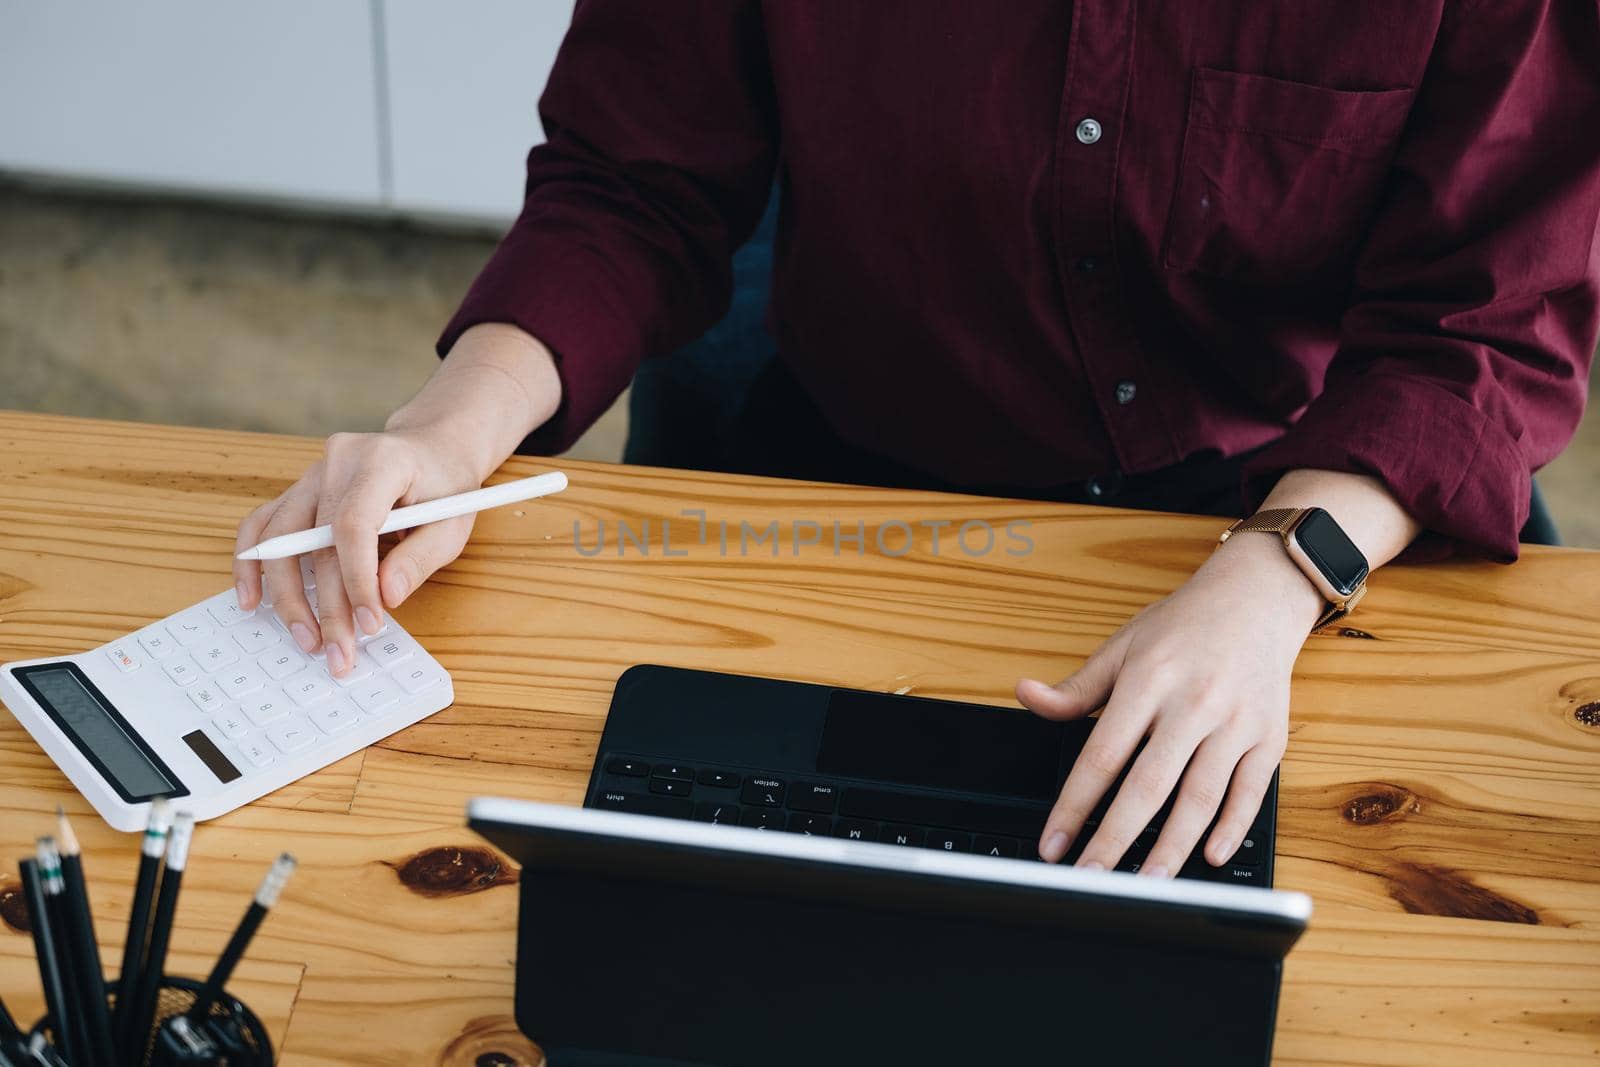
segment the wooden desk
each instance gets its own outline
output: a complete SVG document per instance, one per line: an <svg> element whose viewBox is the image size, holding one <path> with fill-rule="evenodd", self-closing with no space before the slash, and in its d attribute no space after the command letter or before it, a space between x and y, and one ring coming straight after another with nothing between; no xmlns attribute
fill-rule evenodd
<svg viewBox="0 0 1600 1067"><path fill-rule="evenodd" d="M400 619L454 674L456 705L380 744L199 830L180 912L175 966L195 974L219 948L271 854L290 848L303 868L257 941L235 989L267 1019L289 1065L538 1063L538 1054L511 1023L516 873L463 828L463 804L476 793L579 803L615 677L645 660L1006 704L1017 676L1061 677L1139 607L1176 586L1211 549L1218 520L563 462L573 486L558 498L481 515L466 554L404 605ZM1383 571L1357 620L1360 635L1311 638L1296 670L1291 741L1282 774L1278 884L1316 897L1314 927L1289 958L1277 1036L1281 1064L1596 1062L1600 1030L1600 553L1531 549L1514 568L1468 563ZM235 521L250 506L277 493L321 452L317 441L0 413L0 660L80 651L226 588ZM22 855L58 801L77 816L103 943L119 947L135 846L99 823L25 733L5 716L0 733L0 919L15 919L13 856ZM41 1013L28 938L0 924L0 992L21 1016ZM1032 555L968 557L953 539L967 519L1031 522ZM739 523L779 522L784 545L737 549ZM866 524L867 553L832 552L833 521ZM650 525L649 554L616 551L616 521ZM822 524L822 544L791 554L794 523ZM879 526L892 553L906 543L894 519L913 525L916 546L897 558L871 547ZM705 546L683 509L703 509L712 526ZM937 555L923 521L948 520ZM503 474L521 476L549 465L516 459ZM720 557L717 522L732 523L729 556ZM662 520L672 519L672 557L662 556Z"/></svg>

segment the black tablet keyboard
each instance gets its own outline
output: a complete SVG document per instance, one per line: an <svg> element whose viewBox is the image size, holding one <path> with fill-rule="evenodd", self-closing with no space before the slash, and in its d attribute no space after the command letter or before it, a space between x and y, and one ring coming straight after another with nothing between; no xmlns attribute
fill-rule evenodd
<svg viewBox="0 0 1600 1067"><path fill-rule="evenodd" d="M603 754L590 796L592 807L763 830L773 830L1016 859L1038 859L1037 845L1050 809L1046 806L966 797L848 781L798 777L723 766L698 766L621 754ZM1274 789L1263 812L1230 863L1215 869L1202 858L1198 847L1179 876L1246 885L1270 886L1270 814ZM1137 872L1154 844L1166 813L1164 809L1127 852L1117 870ZM1063 862L1072 863L1104 813L1104 801Z"/></svg>

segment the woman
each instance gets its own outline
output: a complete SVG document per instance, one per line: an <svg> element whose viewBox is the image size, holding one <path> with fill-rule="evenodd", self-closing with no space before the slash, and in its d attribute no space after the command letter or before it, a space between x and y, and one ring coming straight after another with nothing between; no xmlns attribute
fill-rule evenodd
<svg viewBox="0 0 1600 1067"><path fill-rule="evenodd" d="M303 649L325 646L335 674L349 667L354 638L460 551L472 525L466 518L417 530L379 563L375 531L388 507L475 487L515 449L559 451L606 409L644 358L675 350L715 322L728 301L730 256L755 225L775 176L781 193L770 320L780 358L751 388L734 463L743 469L1233 514L1321 509L1374 570L1414 543L1418 555L1459 549L1514 559L1535 469L1559 453L1579 421L1597 328L1596 218L1600 213L1600 33L1595 5L1523 0L1278 5L1035 0L995 4L649 2L581 1L540 107L549 140L530 154L525 208L441 339L442 367L380 434L334 435L322 462L240 525L240 545L323 522L335 525L339 547L317 558L320 616L305 605L293 561L265 565L265 584ZM1101 715L1039 842L1043 858L1111 868L1176 789L1176 802L1141 873L1173 875L1220 811L1203 854L1220 865L1235 849L1285 748L1290 670L1308 632L1344 602L1280 536L1247 531L1229 539L1173 594L1147 607L1059 685L1019 681L1018 699L1049 718ZM1132 757L1124 785L1085 843L1084 820ZM251 562L236 566L240 601L253 607L263 577Z"/></svg>

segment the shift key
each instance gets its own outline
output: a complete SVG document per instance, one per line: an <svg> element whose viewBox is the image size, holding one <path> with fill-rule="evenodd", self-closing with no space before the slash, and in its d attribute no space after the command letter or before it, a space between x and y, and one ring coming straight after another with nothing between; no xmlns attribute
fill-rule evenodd
<svg viewBox="0 0 1600 1067"><path fill-rule="evenodd" d="M680 819L691 818L692 804L689 798L646 794L626 793L608 790L599 794L596 801L596 808Z"/></svg>

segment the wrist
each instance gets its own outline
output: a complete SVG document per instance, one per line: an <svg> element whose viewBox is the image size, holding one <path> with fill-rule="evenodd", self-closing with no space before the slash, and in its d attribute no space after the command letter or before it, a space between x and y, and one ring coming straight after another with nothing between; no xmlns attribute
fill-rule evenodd
<svg viewBox="0 0 1600 1067"><path fill-rule="evenodd" d="M1327 603L1310 579L1290 557L1280 536L1274 534L1250 532L1236 535L1217 548L1197 573L1223 582L1235 595L1251 601L1252 610L1301 638L1307 635L1326 609Z"/></svg>

